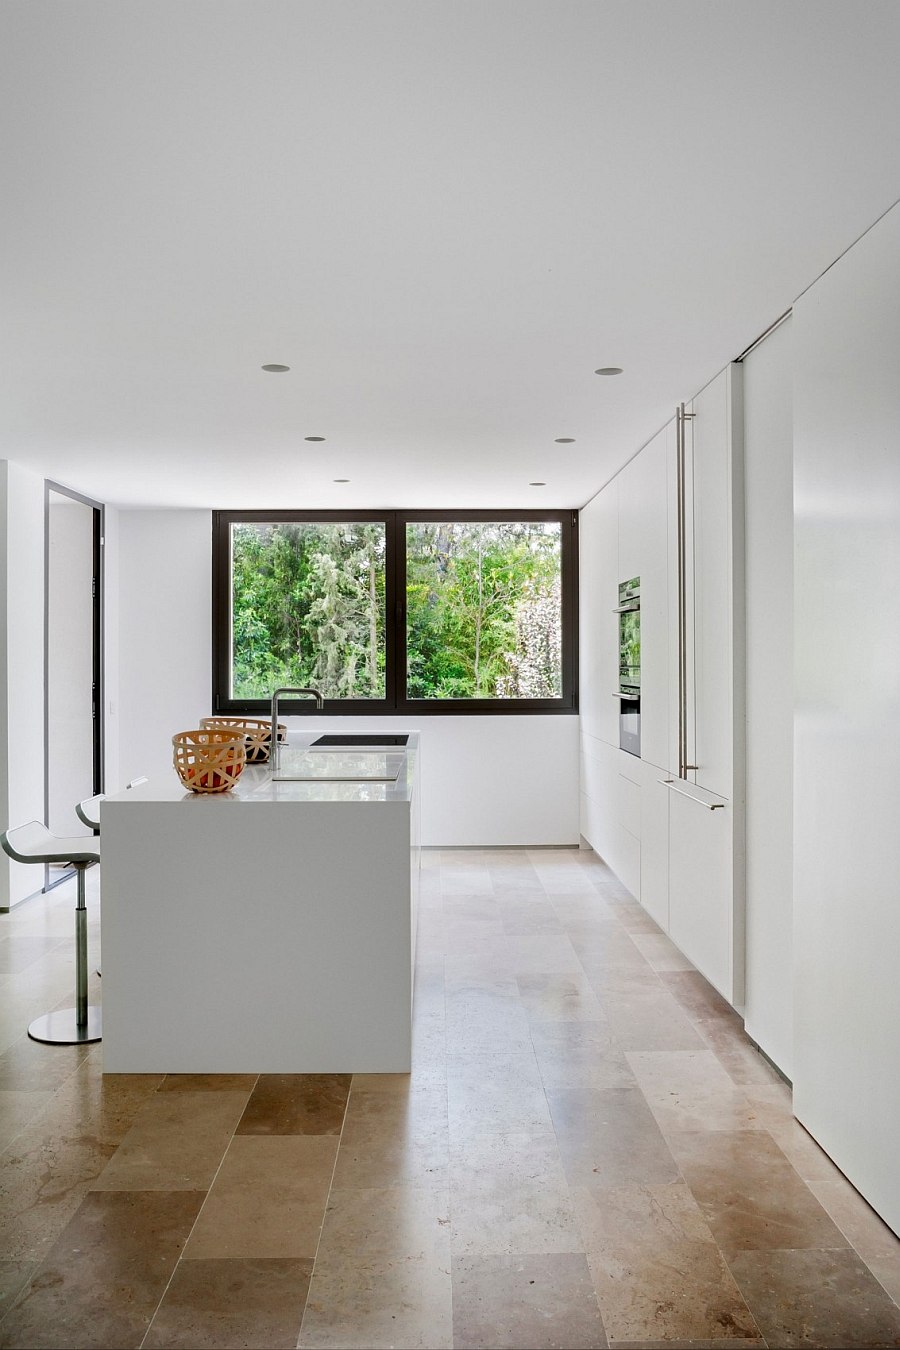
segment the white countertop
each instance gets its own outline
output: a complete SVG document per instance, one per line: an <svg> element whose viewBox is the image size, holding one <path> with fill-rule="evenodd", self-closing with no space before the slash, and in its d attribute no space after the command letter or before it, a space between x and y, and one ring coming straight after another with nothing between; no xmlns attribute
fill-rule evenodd
<svg viewBox="0 0 900 1350"><path fill-rule="evenodd" d="M412 795L415 761L419 743L419 732L411 731L407 747L368 748L364 749L324 748L309 752L310 772L323 775L316 778L273 780L270 765L246 765L234 788L225 793L195 793L184 788L174 769L164 778L149 781L133 789L110 795L104 801L136 805L142 802L184 802L217 803L222 806L266 802L346 802L409 803ZM315 731L288 732L288 745L295 754L302 753L322 732ZM350 777L355 771L365 774L360 780ZM370 777L371 773L382 773L382 779ZM361 727L358 734L367 734Z"/></svg>

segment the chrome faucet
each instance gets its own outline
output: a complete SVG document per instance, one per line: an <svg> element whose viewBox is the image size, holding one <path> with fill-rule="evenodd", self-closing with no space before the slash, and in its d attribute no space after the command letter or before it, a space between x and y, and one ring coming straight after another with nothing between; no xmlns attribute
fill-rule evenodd
<svg viewBox="0 0 900 1350"><path fill-rule="evenodd" d="M304 695L314 698L317 710L322 710L324 706L324 698L320 691L313 688L278 687L273 693L271 707L271 726L270 757L273 764L273 777L278 778L280 766L280 745L278 737L278 704L280 696L293 695Z"/></svg>

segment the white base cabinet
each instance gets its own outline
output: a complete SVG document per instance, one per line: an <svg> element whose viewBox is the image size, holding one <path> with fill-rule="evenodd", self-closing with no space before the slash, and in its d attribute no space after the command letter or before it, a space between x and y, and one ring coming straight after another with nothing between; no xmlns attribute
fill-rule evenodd
<svg viewBox="0 0 900 1350"><path fill-rule="evenodd" d="M656 923L666 932L670 932L669 871L669 791L664 781L670 776L665 771L646 761L641 761L642 776L640 795L641 829L640 844L640 901Z"/></svg>
<svg viewBox="0 0 900 1350"><path fill-rule="evenodd" d="M733 1006L743 1002L742 935L736 928L732 871L733 816L731 806L693 787L681 789L680 785L667 789L669 796L669 936L711 983Z"/></svg>

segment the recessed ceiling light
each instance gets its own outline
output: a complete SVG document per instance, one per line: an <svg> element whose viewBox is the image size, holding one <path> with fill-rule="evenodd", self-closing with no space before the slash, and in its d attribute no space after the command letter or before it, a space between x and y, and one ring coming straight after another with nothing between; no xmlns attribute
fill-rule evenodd
<svg viewBox="0 0 900 1350"><path fill-rule="evenodd" d="M623 368L613 366L597 368L594 373L604 376L614 376L623 373Z"/></svg>
<svg viewBox="0 0 900 1350"><path fill-rule="evenodd" d="M326 438L322 436L306 436L304 439L309 442L323 442Z"/></svg>
<svg viewBox="0 0 900 1350"><path fill-rule="evenodd" d="M574 443L575 439L576 438L566 437L555 438L555 443L562 444L567 444Z"/></svg>
<svg viewBox="0 0 900 1350"><path fill-rule="evenodd" d="M547 482L541 481L533 481L529 482L529 486L545 486Z"/></svg>
<svg viewBox="0 0 900 1350"><path fill-rule="evenodd" d="M347 478L337 478L332 481L338 483L348 483L352 481Z"/></svg>
<svg viewBox="0 0 900 1350"><path fill-rule="evenodd" d="M262 365L261 369L266 372L273 373L284 373L289 371L290 367L286 365L274 363Z"/></svg>

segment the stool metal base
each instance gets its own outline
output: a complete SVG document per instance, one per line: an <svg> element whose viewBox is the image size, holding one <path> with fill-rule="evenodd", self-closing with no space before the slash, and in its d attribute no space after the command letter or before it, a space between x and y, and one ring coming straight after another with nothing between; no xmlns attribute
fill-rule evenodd
<svg viewBox="0 0 900 1350"><path fill-rule="evenodd" d="M28 1028L28 1034L31 1039L45 1044L82 1044L96 1042L102 1040L102 1020L100 1007L92 1005L88 1007L87 1025L79 1028L76 1021L76 1010L73 1008L54 1011L41 1016L33 1021Z"/></svg>

